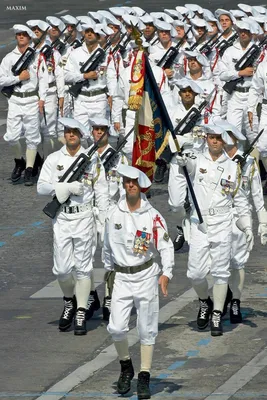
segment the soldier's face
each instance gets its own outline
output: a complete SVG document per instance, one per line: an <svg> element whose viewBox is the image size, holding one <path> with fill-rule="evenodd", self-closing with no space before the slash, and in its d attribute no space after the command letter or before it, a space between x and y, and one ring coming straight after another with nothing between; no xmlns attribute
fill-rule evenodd
<svg viewBox="0 0 267 400"><path fill-rule="evenodd" d="M18 46L25 46L29 44L30 44L31 40L30 36L25 32L21 32L16 34L16 38L17 40Z"/></svg>
<svg viewBox="0 0 267 400"><path fill-rule="evenodd" d="M51 26L51 29L48 31L49 33L50 38L54 40L59 37L60 33L60 31L58 27L56 26Z"/></svg>
<svg viewBox="0 0 267 400"><path fill-rule="evenodd" d="M108 128L105 126L94 126L92 132L93 137L95 142L98 141L106 132L106 135L101 140L101 144L107 144L108 142Z"/></svg>
<svg viewBox="0 0 267 400"><path fill-rule="evenodd" d="M32 27L31 29L35 34L37 38L40 38L42 36L43 32L38 26L34 26L36 27Z"/></svg>
<svg viewBox="0 0 267 400"><path fill-rule="evenodd" d="M171 36L170 31L165 31L161 30L163 31L158 31L158 33L159 39L161 43L169 43L167 42L171 41Z"/></svg>
<svg viewBox="0 0 267 400"><path fill-rule="evenodd" d="M176 38L181 39L185 34L185 32L184 27L177 26L175 27L177 34Z"/></svg>
<svg viewBox="0 0 267 400"><path fill-rule="evenodd" d="M190 73L197 73L202 71L202 65L195 59L197 58L188 58L188 66Z"/></svg>
<svg viewBox="0 0 267 400"><path fill-rule="evenodd" d="M88 28L90 29L86 29L84 35L85 40L86 44L94 44L98 41L99 37L98 36L93 30L94 29Z"/></svg>
<svg viewBox="0 0 267 400"><path fill-rule="evenodd" d="M252 38L252 35L250 31L246 30L240 30L238 31L239 37L239 39L242 46L246 47L250 42Z"/></svg>
<svg viewBox="0 0 267 400"><path fill-rule="evenodd" d="M139 198L140 197L141 189L138 182L138 179L129 178L127 177L123 177L123 186L126 192L126 198L130 200L135 200Z"/></svg>
<svg viewBox="0 0 267 400"><path fill-rule="evenodd" d="M194 100L196 95L191 88L192 87L187 87L189 88L181 89L180 88L179 94L181 98L184 105L194 103Z"/></svg>
<svg viewBox="0 0 267 400"><path fill-rule="evenodd" d="M220 135L210 134L208 134L206 139L210 154L218 156L218 155L222 154L224 145L224 143Z"/></svg>
<svg viewBox="0 0 267 400"><path fill-rule="evenodd" d="M196 27L196 30L198 34L198 37L200 37L204 35L206 31L205 27Z"/></svg>
<svg viewBox="0 0 267 400"><path fill-rule="evenodd" d="M218 33L218 27L216 23L217 22L209 21L208 23L211 27L212 28L212 32L210 32L209 31L208 36L216 35L214 34Z"/></svg>
<svg viewBox="0 0 267 400"><path fill-rule="evenodd" d="M81 133L80 132L77 128L73 128L65 127L64 131L64 135L66 142L66 146L72 149L74 149L80 146L81 137Z"/></svg>
<svg viewBox="0 0 267 400"><path fill-rule="evenodd" d="M154 27L153 23L146 23L145 26L146 26L143 32L144 32L144 36L147 38L148 38L153 35L156 30L155 25Z"/></svg>
<svg viewBox="0 0 267 400"><path fill-rule="evenodd" d="M222 15L219 17L219 21L224 31L225 30L231 28L233 24L232 25L232 21L230 17L226 15Z"/></svg>

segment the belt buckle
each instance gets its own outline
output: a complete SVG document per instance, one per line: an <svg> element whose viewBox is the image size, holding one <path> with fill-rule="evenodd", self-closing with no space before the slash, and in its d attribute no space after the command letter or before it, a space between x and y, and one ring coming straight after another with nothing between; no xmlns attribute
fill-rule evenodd
<svg viewBox="0 0 267 400"><path fill-rule="evenodd" d="M214 208L210 208L209 210L209 214L210 216L214 216L215 214L215 209Z"/></svg>
<svg viewBox="0 0 267 400"><path fill-rule="evenodd" d="M26 96L26 92L22 92L22 98L25 98Z"/></svg>

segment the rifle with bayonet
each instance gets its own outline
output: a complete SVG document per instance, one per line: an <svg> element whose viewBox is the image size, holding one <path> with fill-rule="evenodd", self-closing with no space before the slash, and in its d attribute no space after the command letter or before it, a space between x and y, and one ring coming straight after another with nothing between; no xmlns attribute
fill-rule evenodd
<svg viewBox="0 0 267 400"><path fill-rule="evenodd" d="M67 184L75 181L79 181L90 164L93 156L98 149L101 141L107 133L104 133L94 145L90 149L87 154L81 153L71 165L60 179L59 182L65 182L67 179ZM44 208L43 211L47 216L51 218L55 218L57 213L62 205L58 200L56 196L54 196L52 201L48 203ZM66 202L68 205L69 199L67 199Z"/></svg>
<svg viewBox="0 0 267 400"><path fill-rule="evenodd" d="M245 69L249 67L253 67L253 65L259 56L261 52L263 46L267 44L267 36L264 36L263 38L258 44L254 43L245 53L235 65L235 67L236 71L240 71ZM228 94L232 94L238 84L243 82L245 77L241 76L238 78L225 83L223 87L223 88Z"/></svg>
<svg viewBox="0 0 267 400"><path fill-rule="evenodd" d="M27 69L33 60L38 46L42 42L46 35L49 28L49 26L43 33L39 39L38 39L34 42L34 46L29 46L20 57L12 67L11 70L14 76L19 76L22 71L27 70ZM20 82L18 83L13 85L2 87L4 88L0 91L5 97L10 98L14 91L15 87L21 87L22 83Z"/></svg>
<svg viewBox="0 0 267 400"><path fill-rule="evenodd" d="M191 47L186 49L188 51L194 51L202 41L202 40L207 33L207 30L205 30L205 31L196 41Z"/></svg>
<svg viewBox="0 0 267 400"><path fill-rule="evenodd" d="M254 146L255 144L263 133L264 131L264 129L262 129L253 141L250 146L242 155L238 154L235 155L232 160L240 164L241 170L245 165L248 157L254 149Z"/></svg>
<svg viewBox="0 0 267 400"><path fill-rule="evenodd" d="M218 45L217 48L219 52L220 57L222 57L227 48L231 47L238 38L239 37L237 32L235 32L235 34L231 36L228 40L226 39L222 40Z"/></svg>
<svg viewBox="0 0 267 400"><path fill-rule="evenodd" d="M111 42L108 38L107 42L103 48L98 47L89 58L82 66L79 71L83 74L90 72L95 71L98 67L105 59L106 55L106 51L111 47ZM69 89L69 93L74 97L77 98L81 91L84 86L88 86L90 85L89 80L85 79L72 85Z"/></svg>
<svg viewBox="0 0 267 400"><path fill-rule="evenodd" d="M193 106L188 112L185 116L178 124L174 130L174 134L177 135L183 135L191 131L197 123L197 122L201 116L201 112L206 108L213 96L216 89L213 89L213 90L202 103L198 106Z"/></svg>
<svg viewBox="0 0 267 400"><path fill-rule="evenodd" d="M120 154L119 154L125 145L129 136L131 135L134 130L134 126L125 136L121 136L118 141L117 145L115 149L111 147L107 149L107 151L99 158L103 161L103 165L106 173L116 165L118 160L120 156Z"/></svg>
<svg viewBox="0 0 267 400"><path fill-rule="evenodd" d="M175 60L179 52L179 50L183 44L189 33L192 29L192 27L191 26L180 40L175 46L171 46L157 64L157 66L158 66L164 69L170 69Z"/></svg>
<svg viewBox="0 0 267 400"><path fill-rule="evenodd" d="M46 59L49 59L51 57L53 50L57 50L62 54L66 46L60 39L61 36L63 35L67 28L67 24L64 29L60 32L59 36L49 45L50 44L45 44L40 51ZM68 40L70 36L69 36L67 40Z"/></svg>
<svg viewBox="0 0 267 400"><path fill-rule="evenodd" d="M216 38L217 33L211 36L211 38L201 47L199 51L207 57L209 56L213 49L217 47L217 45L219 42L221 38L225 33L228 30L226 30L220 34L214 41L215 36Z"/></svg>
<svg viewBox="0 0 267 400"><path fill-rule="evenodd" d="M81 47L84 41L84 37L82 37L81 40L77 39L75 39L71 44L70 42L70 47L74 48L72 49L76 49L80 47Z"/></svg>

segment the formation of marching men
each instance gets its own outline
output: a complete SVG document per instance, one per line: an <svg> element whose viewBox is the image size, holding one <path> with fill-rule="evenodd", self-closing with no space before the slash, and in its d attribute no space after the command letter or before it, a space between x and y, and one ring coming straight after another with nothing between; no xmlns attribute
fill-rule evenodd
<svg viewBox="0 0 267 400"><path fill-rule="evenodd" d="M105 269L105 296L103 304L103 318L109 321L108 327L120 359L121 371L117 386L118 393L125 395L130 389L134 371L128 348L127 333L132 306L138 310L138 327L141 349L141 362L137 390L139 399L150 399L149 381L155 340L158 332L158 282L165 297L168 293L168 285L174 265L174 251L178 251L186 240L189 246L187 275L199 298L197 325L201 331L210 324L211 336L223 335L222 317L230 303L230 322L242 323L241 298L245 276L245 266L253 246L252 202L257 214L259 234L262 246L267 243L267 214L263 199L267 192L267 183L262 187L261 176L267 173L267 91L266 87L267 63L265 55L267 43L267 11L265 7L240 4L236 10L217 9L213 12L196 4L187 4L160 12L147 12L139 7L111 7L106 10L91 11L81 16L47 16L45 21L37 19L13 26L17 44L15 49L4 57L0 66L0 89L8 100L7 126L4 138L12 147L15 163L11 178L13 183L19 183L23 174L25 186L32 186L38 175L37 192L54 197L48 213L53 219L54 247L54 272L64 296L64 308L59 321L59 330L66 331L74 323L74 335L87 334L86 323L101 306L94 284L93 265L97 245L102 246L102 259ZM177 148L171 136L166 151L156 161L154 183L161 183L168 170L169 204L177 225L177 235L173 243L170 238L164 218L149 202L144 192L153 184L146 175L131 165L137 112L130 106L139 47L135 35L136 30L140 32L143 49L147 54L157 84L173 125L181 151L177 152ZM212 300L209 295L207 276L209 272L213 278ZM117 150L109 142L110 135L118 139ZM25 138L27 155L23 154L21 142ZM162 272L155 258L158 252L161 258ZM198 118L190 119L196 109Z"/></svg>

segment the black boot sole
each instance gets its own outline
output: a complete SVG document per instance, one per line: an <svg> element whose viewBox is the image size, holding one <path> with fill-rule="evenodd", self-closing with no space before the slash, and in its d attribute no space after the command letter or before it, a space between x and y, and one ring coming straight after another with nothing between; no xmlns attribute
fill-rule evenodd
<svg viewBox="0 0 267 400"><path fill-rule="evenodd" d="M151 397L151 395L147 394L138 394L137 392L137 396L138 400L143 400L152 398Z"/></svg>
<svg viewBox="0 0 267 400"><path fill-rule="evenodd" d="M230 317L230 323L233 324L238 324L243 322L242 318L235 319L231 319Z"/></svg>
<svg viewBox="0 0 267 400"><path fill-rule="evenodd" d="M219 332L211 331L211 336L215 337L220 336L224 335L223 334L223 332Z"/></svg>
<svg viewBox="0 0 267 400"><path fill-rule="evenodd" d="M208 327L209 323L209 320L206 325L200 327L198 324L197 327L199 330L204 330Z"/></svg>
<svg viewBox="0 0 267 400"><path fill-rule="evenodd" d="M32 186L35 184L32 182L24 182L24 185L28 187Z"/></svg>
<svg viewBox="0 0 267 400"><path fill-rule="evenodd" d="M87 331L74 331L74 335L80 336L88 334L87 333Z"/></svg>
<svg viewBox="0 0 267 400"><path fill-rule="evenodd" d="M58 327L61 332L63 332L67 330L71 327L72 323L71 321L71 323L63 328L64 327Z"/></svg>

